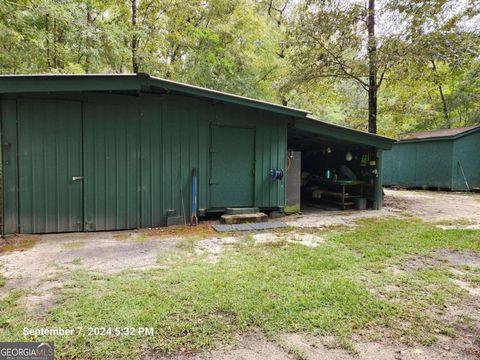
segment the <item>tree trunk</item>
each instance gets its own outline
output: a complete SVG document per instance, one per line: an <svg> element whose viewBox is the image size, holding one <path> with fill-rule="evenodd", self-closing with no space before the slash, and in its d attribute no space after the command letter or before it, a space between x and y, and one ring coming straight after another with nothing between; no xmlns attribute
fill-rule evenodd
<svg viewBox="0 0 480 360"><path fill-rule="evenodd" d="M90 72L90 35L92 20L91 15L90 8L87 4L86 23L87 27L87 31L85 43L86 50L85 67L85 72L88 73Z"/></svg>
<svg viewBox="0 0 480 360"><path fill-rule="evenodd" d="M50 56L50 52L49 29L49 16L48 12L45 16L45 22L46 40L46 56L47 64L49 71L51 68Z"/></svg>
<svg viewBox="0 0 480 360"><path fill-rule="evenodd" d="M449 111L446 99L444 94L443 87L440 80L436 65L435 60L431 60L433 71L434 71L435 81L436 85L437 85L442 103L443 111L444 112L445 124L447 128L451 128L451 121L449 113Z"/></svg>
<svg viewBox="0 0 480 360"><path fill-rule="evenodd" d="M375 0L368 0L368 7L367 21L368 41L367 49L368 57L369 77L368 92L368 132L376 134L377 130L377 78L377 61L376 56L377 46L375 34Z"/></svg>
<svg viewBox="0 0 480 360"><path fill-rule="evenodd" d="M58 68L57 48L57 22L55 17L53 20L53 45L52 43L53 49L53 66L55 69Z"/></svg>
<svg viewBox="0 0 480 360"><path fill-rule="evenodd" d="M132 68L134 73L138 73L139 71L138 54L137 55L138 45L138 36L136 26L137 28L137 0L132 0L132 18L131 16L132 32L131 48L132 58Z"/></svg>

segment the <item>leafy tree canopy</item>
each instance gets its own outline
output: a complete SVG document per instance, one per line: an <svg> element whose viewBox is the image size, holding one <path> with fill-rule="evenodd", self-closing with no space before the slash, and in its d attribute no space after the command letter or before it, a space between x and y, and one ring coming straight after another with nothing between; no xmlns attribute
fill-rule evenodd
<svg viewBox="0 0 480 360"><path fill-rule="evenodd" d="M359 0L46 0L5 0L0 3L0 73L121 73L138 71L212 88L308 109L321 119L365 130L367 126L369 89L372 85L369 75L375 74L376 97L378 101L378 132L393 136L404 131L468 125L480 122L480 65L480 0L375 0L375 36L368 32L369 1Z"/></svg>

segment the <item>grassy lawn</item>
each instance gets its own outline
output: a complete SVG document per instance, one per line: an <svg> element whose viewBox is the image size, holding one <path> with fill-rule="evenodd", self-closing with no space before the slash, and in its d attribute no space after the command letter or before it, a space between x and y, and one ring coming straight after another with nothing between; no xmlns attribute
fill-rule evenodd
<svg viewBox="0 0 480 360"><path fill-rule="evenodd" d="M328 240L319 247L311 248L282 241L255 245L250 235L227 250L214 265L192 252L192 246L184 246L180 252L163 254L158 260L161 268L144 271L132 271L111 275L90 273L82 271L72 272L56 304L45 319L32 321L25 313L21 300L23 293L14 291L0 303L0 340L22 340L22 329L26 326L33 328L44 327L83 328L83 336L54 337L57 353L64 358L131 358L147 350L170 351L212 348L219 343L231 341L237 333L258 327L273 339L281 332L305 332L337 335L341 346L349 347L351 334L358 333L373 339L391 335L405 342L431 344L439 333L455 336L453 328L426 315L425 309L432 313L443 313L444 305L458 301L469 295L452 281L457 275L450 272L446 263L435 259L435 252L443 249L480 251L480 232L473 230L441 230L432 225L412 219L369 220L361 220L358 227L348 230L335 229L316 232ZM88 327L154 327L155 336L85 336ZM460 277L465 282L479 285L479 272ZM424 266L406 268L412 258L421 263L427 257L431 261Z"/></svg>

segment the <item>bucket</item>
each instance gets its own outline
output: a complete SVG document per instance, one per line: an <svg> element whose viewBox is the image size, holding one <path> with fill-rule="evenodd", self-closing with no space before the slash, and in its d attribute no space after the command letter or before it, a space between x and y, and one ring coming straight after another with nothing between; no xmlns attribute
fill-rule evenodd
<svg viewBox="0 0 480 360"><path fill-rule="evenodd" d="M355 207L358 210L365 210L366 208L366 198L356 198L354 199Z"/></svg>

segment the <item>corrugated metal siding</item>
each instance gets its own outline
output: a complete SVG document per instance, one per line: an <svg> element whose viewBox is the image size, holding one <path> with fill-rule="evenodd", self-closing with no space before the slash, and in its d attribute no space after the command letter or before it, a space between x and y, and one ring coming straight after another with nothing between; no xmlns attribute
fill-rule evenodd
<svg viewBox="0 0 480 360"><path fill-rule="evenodd" d="M210 208L210 159L209 148L211 144L210 130L213 125L250 127L255 129L255 185L254 189L255 207L276 207L285 205L285 181L271 181L269 173L271 168L286 169L287 120L285 116L245 108L237 105L214 104L210 102L176 95L152 95L126 96L95 94L57 94L56 97L78 101L74 114L81 113L81 127L74 132L80 136L83 147L78 163L81 171L70 169L69 176L84 176L83 185L84 190L82 206L84 231L122 229L165 225L168 210L173 210L178 216L184 213L189 217L191 209L191 172L194 167L198 170L198 208L205 210ZM22 232L72 231L70 220L68 229L53 224L41 225L34 217L58 213L60 208L40 206L24 200L31 198L34 192L48 204L54 180L47 176L39 183L27 183L28 174L20 181L13 170L5 179L5 219L10 219L5 225L5 232L15 232L20 222ZM21 130L22 149L38 143L42 151L31 153L37 163L53 161L60 147L53 150L42 142L42 126L48 126L52 141L63 141L70 136L67 129L57 122L72 116L48 113L48 106L43 105L33 111L28 111L30 100L19 100L19 108L27 126ZM14 100L3 100L2 107L3 137L12 143L11 151L4 158L10 156L13 162L4 162L4 171L19 165L26 168L32 164L21 158L19 164L15 161L16 121ZM19 182L23 187L21 198L25 210L19 218L16 203L16 187ZM42 94L47 101L51 96ZM48 162L47 168L54 166Z"/></svg>
<svg viewBox="0 0 480 360"><path fill-rule="evenodd" d="M286 169L287 118L280 116L271 115L258 111L247 110L237 106L217 104L179 96L167 95L161 97L142 95L141 157L142 161L141 180L142 198L142 227L165 225L167 210L174 210L177 215L183 215L182 194L186 213L188 219L191 211L191 173L193 168L198 169L198 205L199 209L208 209L212 207L210 203L210 163L211 127L216 125L229 126L251 127L255 129L255 206L264 207L276 207L285 205L285 194L284 181L271 181L269 171L272 167ZM161 164L156 162L161 158Z"/></svg>
<svg viewBox="0 0 480 360"><path fill-rule="evenodd" d="M417 154L417 148L416 144L395 144L392 149L393 150L383 152L383 165L383 181L384 185L413 186L412 184L416 184L416 169L415 165Z"/></svg>
<svg viewBox="0 0 480 360"><path fill-rule="evenodd" d="M453 152L453 141L445 141L424 142L424 144L418 143L416 165L416 182L421 186L437 187L442 188L451 188L452 170L450 166L452 162Z"/></svg>
<svg viewBox="0 0 480 360"><path fill-rule="evenodd" d="M210 206L215 208L232 207L250 207L254 206L255 170L255 128L247 127L216 126L211 127L211 136L212 138L210 152L211 161L210 202Z"/></svg>
<svg viewBox="0 0 480 360"><path fill-rule="evenodd" d="M75 231L82 230L82 184L72 181L72 176L82 175L81 149L81 106L80 102L45 100L19 100L18 104L19 192L19 201L20 231L28 233L41 233Z"/></svg>
<svg viewBox="0 0 480 360"><path fill-rule="evenodd" d="M166 224L167 211L172 210L177 216L184 215L188 220L190 216L191 200L191 173L193 168L197 168L199 175L199 204L205 204L205 195L201 190L206 186L208 147L200 146L201 141L208 135L208 124L202 110L198 105L172 97L146 96L141 97L142 104L141 153L142 164L141 171L141 195L142 209L141 218L143 227L161 226Z"/></svg>
<svg viewBox="0 0 480 360"><path fill-rule="evenodd" d="M418 142L398 143L394 144L392 150L384 152L383 167L383 181L384 185L390 185L408 187L428 187L451 188L451 175L452 171L451 167L453 146L451 141L425 141L423 142Z"/></svg>
<svg viewBox="0 0 480 360"><path fill-rule="evenodd" d="M165 196L166 183L163 177L165 165L164 157L165 151L163 137L163 107L162 103L153 101L149 103L146 98L141 113L142 119L140 139L141 157L141 227L156 227L165 224Z"/></svg>
<svg viewBox="0 0 480 360"><path fill-rule="evenodd" d="M98 103L85 102L83 109L84 140L83 145L84 152L85 230L89 231L100 230L129 229L139 227L138 200L138 184L139 172L138 159L139 155L138 148L139 123L137 102L121 97L113 97Z"/></svg>
<svg viewBox="0 0 480 360"><path fill-rule="evenodd" d="M272 181L269 174L270 169L286 169L286 160L287 134L287 129L279 125L279 118L267 116L257 129L256 175L256 206L276 206L275 204L280 203L285 204L285 178L281 181Z"/></svg>
<svg viewBox="0 0 480 360"><path fill-rule="evenodd" d="M478 131L459 138L454 141L454 153L452 165L452 190L467 190L467 188L459 163L460 162L466 177L468 184L470 188L476 187L480 187L480 132Z"/></svg>
<svg viewBox="0 0 480 360"><path fill-rule="evenodd" d="M8 210L3 212L3 233L13 233L18 232L18 164L17 160L18 154L17 121L17 105L15 100L2 100L1 104L2 134L2 160L3 166L2 170L3 186L3 207Z"/></svg>

